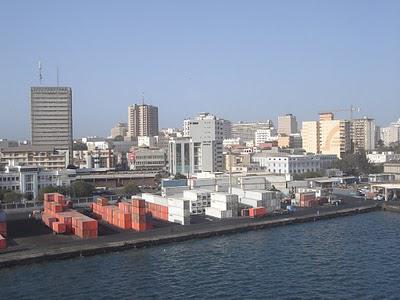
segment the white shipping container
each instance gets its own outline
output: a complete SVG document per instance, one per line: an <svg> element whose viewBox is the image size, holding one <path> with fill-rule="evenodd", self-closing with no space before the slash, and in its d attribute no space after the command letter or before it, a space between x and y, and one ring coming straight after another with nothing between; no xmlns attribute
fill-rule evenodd
<svg viewBox="0 0 400 300"><path fill-rule="evenodd" d="M226 202L227 201L234 201L238 199L238 196L234 194L222 193L218 193L219 192L215 193L211 193L211 200L222 201Z"/></svg>
<svg viewBox="0 0 400 300"><path fill-rule="evenodd" d="M182 192L189 189L189 187L187 186L179 186L177 187L164 187L161 189L163 198L164 197L166 197L174 195L184 193Z"/></svg>
<svg viewBox="0 0 400 300"><path fill-rule="evenodd" d="M174 207L183 208L187 208L187 210L190 206L190 202L189 200L185 200L181 198L175 198L169 197L168 200L168 207Z"/></svg>
<svg viewBox="0 0 400 300"><path fill-rule="evenodd" d="M168 207L168 212L174 215L185 216L190 216L190 211L189 209L185 209L176 207Z"/></svg>
<svg viewBox="0 0 400 300"><path fill-rule="evenodd" d="M206 215L211 216L217 218L232 218L232 211L230 210L222 210L215 208L211 207L207 207L206 210Z"/></svg>
<svg viewBox="0 0 400 300"><path fill-rule="evenodd" d="M240 203L241 203L254 207L263 207L265 204L263 200L259 200L248 198L241 198Z"/></svg>
<svg viewBox="0 0 400 300"><path fill-rule="evenodd" d="M234 187L232 187L232 194L234 194L238 195L239 198L244 197L245 197L245 191L240 188Z"/></svg>
<svg viewBox="0 0 400 300"><path fill-rule="evenodd" d="M182 225L186 225L190 224L190 217L187 217L176 215L169 213L168 217L168 221L170 222L177 223Z"/></svg>

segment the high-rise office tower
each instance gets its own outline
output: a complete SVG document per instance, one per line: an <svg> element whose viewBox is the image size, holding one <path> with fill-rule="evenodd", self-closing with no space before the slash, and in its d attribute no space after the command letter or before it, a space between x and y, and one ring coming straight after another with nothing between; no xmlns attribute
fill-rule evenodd
<svg viewBox="0 0 400 300"><path fill-rule="evenodd" d="M52 87L40 86L31 88L31 128L32 146L50 146L56 149L68 150L69 152L70 162L72 157L73 134L72 123L72 89L69 87Z"/></svg>
<svg viewBox="0 0 400 300"><path fill-rule="evenodd" d="M157 136L159 128L158 127L158 108L155 106L144 104L139 105L135 104L128 107L128 134L130 137L147 136Z"/></svg>
<svg viewBox="0 0 400 300"><path fill-rule="evenodd" d="M288 135L293 134L297 133L297 121L295 116L291 114L286 114L286 115L278 117L278 134L290 136Z"/></svg>

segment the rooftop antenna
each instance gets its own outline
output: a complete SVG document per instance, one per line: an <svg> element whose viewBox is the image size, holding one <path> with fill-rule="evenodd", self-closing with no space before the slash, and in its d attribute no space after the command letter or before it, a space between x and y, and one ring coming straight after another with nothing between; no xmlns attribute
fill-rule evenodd
<svg viewBox="0 0 400 300"><path fill-rule="evenodd" d="M42 77L43 79L42 74L42 70L41 61L38 62L39 74L39 82L41 86L42 84Z"/></svg>
<svg viewBox="0 0 400 300"><path fill-rule="evenodd" d="M56 77L57 75L57 88L59 85L59 68L57 65L57 70L56 75L57 73Z"/></svg>
<svg viewBox="0 0 400 300"><path fill-rule="evenodd" d="M144 92L142 92L142 105L146 104L145 103L145 99Z"/></svg>

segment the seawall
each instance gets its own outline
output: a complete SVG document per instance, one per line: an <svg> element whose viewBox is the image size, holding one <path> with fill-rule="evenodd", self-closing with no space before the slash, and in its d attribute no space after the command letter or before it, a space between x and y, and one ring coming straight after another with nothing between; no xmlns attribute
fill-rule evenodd
<svg viewBox="0 0 400 300"><path fill-rule="evenodd" d="M229 224L215 223L214 224L177 233L172 232L167 234L153 235L149 237L144 236L136 238L121 239L120 241L111 242L95 240L91 243L86 241L85 243L72 245L65 245L64 247L55 249L49 249L45 251L37 252L29 250L24 250L7 255L9 253L0 254L0 268L2 268L54 260L89 256L106 253L138 248L148 247L170 243L186 241L192 239L205 238L248 231L300 223L311 222L339 217L352 215L374 211L381 210L381 205L370 205L337 210L329 212L317 213L295 217L286 216L276 219L263 219L251 220L244 222Z"/></svg>

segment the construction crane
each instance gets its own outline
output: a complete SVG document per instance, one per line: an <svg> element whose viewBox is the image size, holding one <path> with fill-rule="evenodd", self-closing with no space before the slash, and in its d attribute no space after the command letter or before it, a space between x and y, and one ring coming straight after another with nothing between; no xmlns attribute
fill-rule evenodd
<svg viewBox="0 0 400 300"><path fill-rule="evenodd" d="M356 107L352 105L351 104L350 108L346 108L333 110L328 110L328 111L333 113L340 112L349 112L350 114L350 120L353 120L353 112L360 112L361 110L361 108L360 107Z"/></svg>

